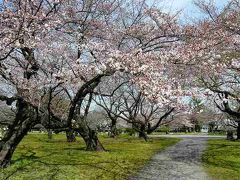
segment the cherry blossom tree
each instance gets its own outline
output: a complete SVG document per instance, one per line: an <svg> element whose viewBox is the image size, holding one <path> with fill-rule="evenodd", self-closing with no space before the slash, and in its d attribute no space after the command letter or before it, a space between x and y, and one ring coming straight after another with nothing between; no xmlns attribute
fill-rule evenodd
<svg viewBox="0 0 240 180"><path fill-rule="evenodd" d="M140 138L148 139L147 134L150 134L160 127L163 123L167 123L165 120L173 111L175 109L168 106L164 107L159 107L158 103L151 102L147 99L139 89L132 83L130 81L129 77L123 74L119 76L115 76L115 80L112 79L108 82L108 86L105 85L106 83L100 85L97 95L98 93L101 96L97 96L95 101L97 105L103 108L111 121L111 125L112 137L116 137L116 126L117 120L122 120L127 122L127 123L132 125L133 129L139 133ZM111 85L112 82L115 85Z"/></svg>
<svg viewBox="0 0 240 180"><path fill-rule="evenodd" d="M38 95L33 86L32 87L28 80L35 76L40 67L35 56L35 49L37 45L42 45L41 38L47 35L48 32L57 22L55 18L55 13L60 2L50 1L42 1L38 2L34 1L29 2L23 1L4 1L1 3L0 22L1 31L0 36L0 45L1 73L1 81L7 85L12 86L14 90L14 92L7 94L1 96L1 100L6 102L9 105L16 101L17 112L13 123L9 126L5 135L0 142L0 166L5 167L9 165L12 155L18 144L27 133L32 126L34 126L39 119L38 108L37 110L38 104L34 97ZM26 98L26 93L31 94ZM32 104L28 103L31 99Z"/></svg>
<svg viewBox="0 0 240 180"><path fill-rule="evenodd" d="M240 139L240 128L239 113L240 107L239 100L239 79L240 75L239 44L239 14L240 6L239 1L232 0L222 9L217 8L212 2L199 1L195 4L209 17L205 20L205 24L208 24L208 28L202 29L204 36L200 38L205 43L216 41L214 46L205 48L208 49L212 52L212 56L208 57L208 60L202 59L200 60L204 63L197 67L199 68L198 75L198 81L200 82L200 86L205 88L205 95L213 97L216 106L219 110L228 115L235 121L235 127L237 127L237 139Z"/></svg>

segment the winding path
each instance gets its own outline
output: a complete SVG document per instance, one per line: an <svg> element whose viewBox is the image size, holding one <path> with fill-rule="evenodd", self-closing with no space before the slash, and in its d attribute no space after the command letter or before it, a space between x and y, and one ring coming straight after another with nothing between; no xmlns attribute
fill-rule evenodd
<svg viewBox="0 0 240 180"><path fill-rule="evenodd" d="M170 147L163 151L155 155L149 163L134 177L130 178L130 180L206 180L210 179L206 173L201 165L201 156L203 151L206 147L206 143L209 138L221 138L219 137L211 137L205 136L207 137L197 136L179 136L184 139L182 140L175 145Z"/></svg>

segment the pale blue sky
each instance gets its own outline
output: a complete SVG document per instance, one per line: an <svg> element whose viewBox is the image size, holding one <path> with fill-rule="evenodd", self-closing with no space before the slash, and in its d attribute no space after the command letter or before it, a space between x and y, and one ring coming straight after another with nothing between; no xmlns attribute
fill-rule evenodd
<svg viewBox="0 0 240 180"><path fill-rule="evenodd" d="M169 12L177 12L178 10L182 10L181 16L180 17L183 22L187 22L186 21L187 18L190 22L191 20L192 19L199 18L203 17L203 16L195 6L193 3L194 0L148 0L149 3L155 2L157 6L160 6L164 11ZM205 0L208 1L213 1L216 3L217 7L222 7L230 1L231 0ZM0 4L2 1L3 0L0 0Z"/></svg>
<svg viewBox="0 0 240 180"><path fill-rule="evenodd" d="M188 10L194 8L193 2L195 1L193 0L151 0L153 1L157 4L159 4L164 7L168 9L176 10L176 9L178 10L183 9ZM218 7L222 7L223 6L228 2L231 0L207 0L209 1L213 1Z"/></svg>
<svg viewBox="0 0 240 180"><path fill-rule="evenodd" d="M194 0L152 0L150 1L154 2L164 10L164 11L169 12L176 12L180 10L182 10L182 12L181 19L192 18L199 18L203 16L200 12L195 6L193 3ZM214 1L214 2L218 8L219 6L220 8L227 4L230 0L207 0L210 1Z"/></svg>

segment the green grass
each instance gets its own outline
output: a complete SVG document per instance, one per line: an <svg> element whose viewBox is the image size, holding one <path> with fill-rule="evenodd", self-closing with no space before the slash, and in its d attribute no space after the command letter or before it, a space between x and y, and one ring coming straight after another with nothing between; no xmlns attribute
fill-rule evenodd
<svg viewBox="0 0 240 180"><path fill-rule="evenodd" d="M0 179L7 179L16 180L25 179L52 179L50 180L57 179L85 179L83 180L92 179L114 179L121 180L133 174L141 167L157 152L179 141L178 139L168 138L158 138L152 139L148 142L145 142L136 138L124 137L113 139L102 137L100 138L104 146L107 150L106 152L88 152L84 150L84 145L83 141L79 140L75 143L67 143L64 134L54 135L54 140L48 140L46 134L29 134L21 143L14 154L13 161L14 163L6 169L0 171Z"/></svg>
<svg viewBox="0 0 240 180"><path fill-rule="evenodd" d="M164 132L153 132L152 135L204 135L219 136L226 136L226 133L224 132L206 133L198 132L169 132L169 134L167 134Z"/></svg>
<svg viewBox="0 0 240 180"><path fill-rule="evenodd" d="M153 132L152 135L209 135L206 133L192 132L170 132L167 134L164 132Z"/></svg>
<svg viewBox="0 0 240 180"><path fill-rule="evenodd" d="M206 170L212 178L212 179L221 180L240 180L240 141L215 140L209 140L208 143L208 147L203 156L203 162Z"/></svg>

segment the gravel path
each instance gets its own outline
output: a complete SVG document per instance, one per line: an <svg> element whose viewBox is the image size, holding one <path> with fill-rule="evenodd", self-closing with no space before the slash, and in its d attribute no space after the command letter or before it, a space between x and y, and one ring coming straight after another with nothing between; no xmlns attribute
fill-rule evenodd
<svg viewBox="0 0 240 180"><path fill-rule="evenodd" d="M210 179L206 173L201 165L201 157L202 153L206 146L206 142L209 137L194 137L188 136L190 137L185 137L178 143L155 155L149 163L140 171L136 177L129 178L132 180L206 180Z"/></svg>

